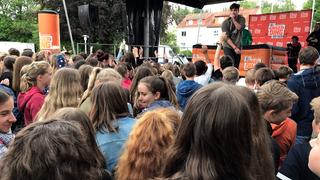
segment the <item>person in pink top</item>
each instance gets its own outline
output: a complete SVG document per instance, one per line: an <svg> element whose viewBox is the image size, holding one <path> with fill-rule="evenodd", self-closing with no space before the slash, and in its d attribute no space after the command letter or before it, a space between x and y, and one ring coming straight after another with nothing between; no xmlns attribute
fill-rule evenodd
<svg viewBox="0 0 320 180"><path fill-rule="evenodd" d="M18 96L18 107L21 112L23 112L24 116L24 122L26 127L28 125L34 121L37 114L41 108L44 102L45 97L45 93L46 87L47 89L49 85L51 80L52 70L48 62L42 61L38 61L40 62L33 62L32 64L28 65L26 72L22 77L23 84L24 83L25 83L27 90L25 93L20 93Z"/></svg>
<svg viewBox="0 0 320 180"><path fill-rule="evenodd" d="M130 89L132 81L131 80L129 77L129 71L126 65L124 64L120 64L116 69L123 78L121 86L126 89Z"/></svg>

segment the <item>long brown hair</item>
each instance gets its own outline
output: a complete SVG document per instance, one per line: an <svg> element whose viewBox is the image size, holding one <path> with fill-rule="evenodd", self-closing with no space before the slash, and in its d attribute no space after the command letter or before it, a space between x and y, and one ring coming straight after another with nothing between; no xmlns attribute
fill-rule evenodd
<svg viewBox="0 0 320 180"><path fill-rule="evenodd" d="M113 121L121 117L124 117L130 115L127 103L127 97L125 91L120 84L112 82L108 82L106 83L102 83L98 85L94 88L90 97L92 102L92 108L90 114L90 118L93 124L94 130L100 130L110 132L116 132L117 128L113 126Z"/></svg>
<svg viewBox="0 0 320 180"><path fill-rule="evenodd" d="M64 119L70 122L75 122L80 124L81 125L81 129L84 133L87 140L88 145L92 148L93 151L91 155L92 156L96 159L96 163L97 167L104 168L105 168L106 164L103 154L100 151L97 145L95 138L95 132L88 116L81 110L77 108L67 107L58 110L49 118Z"/></svg>
<svg viewBox="0 0 320 180"><path fill-rule="evenodd" d="M252 119L252 125L251 129L252 133L253 147L252 151L253 155L251 157L252 163L249 171L253 173L254 179L265 180L270 180L274 179L274 175L275 169L273 162L271 151L270 143L267 142L270 141L265 121L262 116L258 99L255 93L251 90L245 87L236 86L239 88L239 92L247 101L251 110Z"/></svg>
<svg viewBox="0 0 320 180"><path fill-rule="evenodd" d="M15 62L13 66L13 82L12 87L18 94L20 91L20 81L22 74L20 72L23 66L26 65L30 64L32 63L32 59L30 57L22 56L20 57L18 57Z"/></svg>
<svg viewBox="0 0 320 180"><path fill-rule="evenodd" d="M155 177L160 175L160 170L164 165L164 160L165 152L172 143L173 143L175 131L175 128L180 125L181 120L179 114L175 111L171 109L166 108L164 109L160 108L153 111L147 112L138 120L136 125L133 129L129 137L125 147L124 151L119 160L116 170L116 176L118 180L135 179L147 179Z"/></svg>
<svg viewBox="0 0 320 180"><path fill-rule="evenodd" d="M218 83L207 86L199 90L191 97L182 117L182 122L178 130L174 144L170 149L167 156L166 165L161 176L168 178L180 174L186 179L213 179L211 180L232 178L245 180L252 179L251 173L246 167L250 167L252 152L251 118L250 109L244 98L239 94L234 86L230 85L222 85Z"/></svg>
<svg viewBox="0 0 320 180"><path fill-rule="evenodd" d="M91 180L98 180L102 179L105 173L104 168L97 168L96 160L91 156L92 152L92 147L87 144L85 135L82 131L79 124L74 122L69 122L62 119L49 119L45 121L32 123L17 134L12 144L10 144L8 151L5 156L1 159L0 168L0 179L7 180L18 179L31 180L54 179L68 179Z"/></svg>

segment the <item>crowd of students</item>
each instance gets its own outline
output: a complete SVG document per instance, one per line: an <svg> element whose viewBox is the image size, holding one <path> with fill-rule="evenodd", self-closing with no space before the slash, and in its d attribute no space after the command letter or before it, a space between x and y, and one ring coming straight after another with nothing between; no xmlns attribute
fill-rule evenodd
<svg viewBox="0 0 320 180"><path fill-rule="evenodd" d="M26 180L55 179L140 179L239 179L244 180L259 179L263 180L282 179L319 179L320 171L320 142L317 137L320 130L320 70L316 62L320 55L314 47L303 48L299 53L300 69L295 75L289 66L282 66L277 70L273 70L262 63L258 63L241 78L232 58L228 56L220 57L221 45L219 43L213 65L209 62L207 46L202 47L205 60L181 65L168 63L161 65L153 61L143 60L138 51L128 52L118 61L110 54L100 50L88 56L81 54L70 57L65 54L51 54L45 51L34 54L29 49L21 53L12 48L0 57L1 76L0 93L0 179L7 180L22 179ZM315 138L310 141L313 132ZM224 41L224 35L219 41Z"/></svg>

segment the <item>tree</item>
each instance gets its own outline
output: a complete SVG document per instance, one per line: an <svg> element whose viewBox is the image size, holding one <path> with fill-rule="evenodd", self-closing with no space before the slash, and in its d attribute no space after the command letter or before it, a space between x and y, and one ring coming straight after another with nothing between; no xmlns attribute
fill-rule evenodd
<svg viewBox="0 0 320 180"><path fill-rule="evenodd" d="M240 6L244 8L245 9L249 9L256 8L257 7L257 3L255 1L251 1L245 0L244 1L240 1Z"/></svg>
<svg viewBox="0 0 320 180"><path fill-rule="evenodd" d="M79 42L83 42L83 37L81 36L85 34L90 36L89 40L91 43L110 44L119 44L125 36L126 24L125 0L91 0L90 3L98 8L98 23L92 26L82 27L79 20L78 15L78 6L85 4L85 2L78 0L66 0L66 3L71 27L74 41L75 43ZM67 45L67 49L71 49L70 39L63 4L61 0L38 0L38 2L43 9L49 9L56 10L60 15L60 25L61 43ZM101 46L103 50L108 50L106 51L112 52L113 48L112 46Z"/></svg>
<svg viewBox="0 0 320 180"><path fill-rule="evenodd" d="M0 2L0 41L7 41L30 42L37 44L38 40L38 33L34 33L37 29L37 12L40 8L39 4L32 0L12 0L8 1L2 0Z"/></svg>
<svg viewBox="0 0 320 180"><path fill-rule="evenodd" d="M176 24L178 25L185 17L187 15L191 13L189 9L187 7L183 8L178 7L177 9L173 11L172 17Z"/></svg>
<svg viewBox="0 0 320 180"><path fill-rule="evenodd" d="M313 25L312 29L314 27L315 23L320 21L320 11L316 11L320 9L320 2L316 0L315 3L315 9L313 21ZM304 9L312 9L312 6L313 0L308 0L304 3L303 8Z"/></svg>
<svg viewBox="0 0 320 180"><path fill-rule="evenodd" d="M292 2L291 0L285 0L284 2L280 3L275 3L273 6L273 12L282 12L291 11L295 10L295 6ZM263 1L262 6L262 13L271 13L272 9L272 3L271 3L268 1Z"/></svg>

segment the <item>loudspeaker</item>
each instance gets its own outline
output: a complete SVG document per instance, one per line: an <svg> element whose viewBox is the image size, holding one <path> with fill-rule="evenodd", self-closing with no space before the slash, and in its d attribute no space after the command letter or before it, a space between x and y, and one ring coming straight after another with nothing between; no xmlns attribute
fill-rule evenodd
<svg viewBox="0 0 320 180"><path fill-rule="evenodd" d="M98 7L95 6L91 4L85 4L87 5L82 5L78 6L78 16L80 23L81 27L84 28L90 28L91 26L95 26L98 22Z"/></svg>

